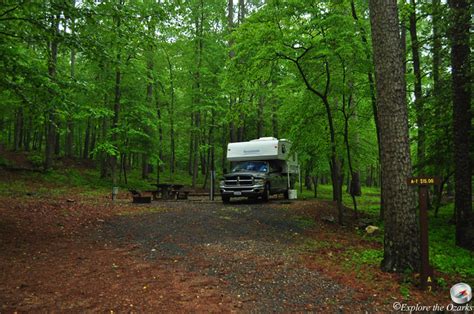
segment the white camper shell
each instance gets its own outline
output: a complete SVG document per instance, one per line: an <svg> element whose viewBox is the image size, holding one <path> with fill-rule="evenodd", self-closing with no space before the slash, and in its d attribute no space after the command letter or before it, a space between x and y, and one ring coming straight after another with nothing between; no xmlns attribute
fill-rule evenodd
<svg viewBox="0 0 474 314"><path fill-rule="evenodd" d="M246 142L228 143L227 155L227 159L232 162L249 161L268 161L272 160L276 161L280 161L282 168L282 173L289 174L298 174L298 166L296 154L290 152L292 143L285 139L277 139L273 137L264 137Z"/></svg>

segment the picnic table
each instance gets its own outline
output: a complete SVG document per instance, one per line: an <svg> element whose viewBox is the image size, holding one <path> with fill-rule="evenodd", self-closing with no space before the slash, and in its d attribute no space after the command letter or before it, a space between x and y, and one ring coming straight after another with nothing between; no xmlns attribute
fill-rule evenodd
<svg viewBox="0 0 474 314"><path fill-rule="evenodd" d="M174 199L179 198L180 194L180 190L185 186L181 184L173 184L161 183L159 184L152 184L157 187L157 189L153 191L151 191L155 200L157 199L158 195L159 194L160 194L162 199Z"/></svg>

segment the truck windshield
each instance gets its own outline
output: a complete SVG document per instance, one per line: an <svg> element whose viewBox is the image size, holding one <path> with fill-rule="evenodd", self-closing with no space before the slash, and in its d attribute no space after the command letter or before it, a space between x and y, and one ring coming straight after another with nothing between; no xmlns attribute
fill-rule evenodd
<svg viewBox="0 0 474 314"><path fill-rule="evenodd" d="M268 168L268 166L266 162L254 161L246 161L248 162L243 162L236 165L232 170L232 172L243 172L247 171L258 172L267 172Z"/></svg>

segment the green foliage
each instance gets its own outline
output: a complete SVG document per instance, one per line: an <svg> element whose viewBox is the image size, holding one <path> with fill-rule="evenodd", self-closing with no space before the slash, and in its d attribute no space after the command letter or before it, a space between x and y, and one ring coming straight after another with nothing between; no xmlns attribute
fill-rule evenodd
<svg viewBox="0 0 474 314"><path fill-rule="evenodd" d="M308 217L296 216L298 217L294 217L293 219L299 228L305 229L313 227L315 224L315 220L309 217Z"/></svg>
<svg viewBox="0 0 474 314"><path fill-rule="evenodd" d="M377 266L380 265L383 258L383 250L381 249L365 249L361 251L359 251L349 250L347 254L351 259L351 261L358 265L368 264L369 265L373 265Z"/></svg>
<svg viewBox="0 0 474 314"><path fill-rule="evenodd" d="M42 156L38 154L29 154L27 160L31 163L33 167L38 168L42 167L42 166L44 162L43 156Z"/></svg>
<svg viewBox="0 0 474 314"><path fill-rule="evenodd" d="M474 252L455 246L455 226L449 222L453 212L453 203L440 208L439 217L430 217L430 232L429 236L430 244L430 259L435 268L443 272L453 274L458 274L466 278L474 278Z"/></svg>
<svg viewBox="0 0 474 314"><path fill-rule="evenodd" d="M0 155L0 167L7 167L11 165L10 161L4 157Z"/></svg>

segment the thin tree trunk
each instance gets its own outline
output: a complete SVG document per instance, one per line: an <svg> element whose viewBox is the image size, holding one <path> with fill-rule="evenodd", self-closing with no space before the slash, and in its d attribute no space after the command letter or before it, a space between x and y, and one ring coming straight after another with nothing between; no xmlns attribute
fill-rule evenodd
<svg viewBox="0 0 474 314"><path fill-rule="evenodd" d="M44 170L46 171L52 168L53 162L53 156L55 147L57 130L56 131L56 127L54 101L55 100L51 99L50 106L47 112L47 116L46 123L47 127L46 140L45 157ZM58 34L59 18L53 14L51 25L51 33L52 37L50 42L48 44L48 72L50 80L55 84L56 76L57 61L58 49ZM54 93L55 92L51 91L51 97L54 98Z"/></svg>
<svg viewBox="0 0 474 314"><path fill-rule="evenodd" d="M194 131L195 135L193 149L193 156L192 183L192 187L195 188L196 186L199 167L199 146L201 139L200 133L201 123L201 114L199 108L201 104L202 98L201 91L201 75L202 60L203 48L203 38L204 9L204 5L203 0L199 1L199 14L196 18L195 22L196 34L196 56L197 60L196 64L195 81L195 92L194 105L198 107L195 113L195 127Z"/></svg>
<svg viewBox="0 0 474 314"><path fill-rule="evenodd" d="M227 131L225 125L222 126L222 131L221 146L222 150L221 169L223 173L227 172L226 165L227 159L226 161L227 149L227 140L226 142L227 136Z"/></svg>
<svg viewBox="0 0 474 314"><path fill-rule="evenodd" d="M162 122L161 111L158 97L156 97L157 112L157 116L159 123L158 131L159 141L159 146L158 155L159 159L156 166L157 168L157 184L160 184L160 174L162 171L162 162L164 158L163 151L163 131Z"/></svg>
<svg viewBox="0 0 474 314"><path fill-rule="evenodd" d="M376 95L375 90L375 86L372 69L370 69L367 73L372 108L376 130L377 139L378 157L380 163L381 157L381 152L380 133L380 129L378 117L378 111ZM371 51L367 39L365 30L360 26L361 40L366 48L366 56L367 60L372 60ZM351 10L354 21L358 21L358 17L354 2L355 1L351 0ZM383 219L383 189L381 186L380 209L380 218ZM405 33L405 28L402 26L402 35L404 31ZM383 175L380 176L383 177Z"/></svg>
<svg viewBox="0 0 474 314"><path fill-rule="evenodd" d="M245 137L245 116L242 112L242 114L240 114L240 122L241 124L238 129L238 142L240 142L244 141Z"/></svg>
<svg viewBox="0 0 474 314"><path fill-rule="evenodd" d="M279 134L278 129L278 124L277 109L276 104L273 104L272 107L272 129L273 137L278 138Z"/></svg>
<svg viewBox="0 0 474 314"><path fill-rule="evenodd" d="M314 198L317 198L318 184L318 176L312 176L311 179L312 179L314 190L313 188L314 194Z"/></svg>
<svg viewBox="0 0 474 314"><path fill-rule="evenodd" d="M174 119L175 96L174 79L174 75L172 65L169 55L165 50L165 53L167 60L169 72L170 88L170 103L169 110L170 134L170 176L174 175L176 162L175 143Z"/></svg>
<svg viewBox="0 0 474 314"><path fill-rule="evenodd" d="M72 114L73 113L69 112L68 121L67 119L66 128L66 132L65 155L68 157L72 157L74 149L74 123L73 119ZM76 52L74 47L71 48L70 59L70 75L72 80L75 80L75 70ZM74 22L73 21L71 27L71 31L74 35ZM75 1L73 0L73 4Z"/></svg>
<svg viewBox="0 0 474 314"><path fill-rule="evenodd" d="M432 24L433 40L431 53L433 57L432 62L433 71L432 69L433 86L432 90L434 107L434 115L432 124L433 128L441 130L443 128L444 120L443 110L445 108L441 99L442 92L442 88L440 80L441 51L442 47L441 38L441 0L432 0ZM435 141L433 149L435 154L438 155L442 154L444 146L442 141ZM444 167L438 162L433 162L432 165L435 175L446 171L442 169ZM443 190L443 185L439 186L435 185L434 188L435 195L440 195L440 189ZM435 204L435 213L437 214L439 208L439 204Z"/></svg>
<svg viewBox="0 0 474 314"><path fill-rule="evenodd" d="M33 123L31 115L29 115L26 129L24 133L25 133L24 137L24 141L23 146L24 144L24 150L28 152L29 150L30 152L31 142L31 137L33 130Z"/></svg>
<svg viewBox="0 0 474 314"><path fill-rule="evenodd" d="M411 46L413 63L413 67L415 78L414 88L416 120L418 136L417 141L417 173L423 173L425 154L425 128L423 103L422 94L422 83L421 78L422 76L421 71L419 51L419 44L417 34L417 28L416 5L415 0L410 0L411 10L409 20L410 28Z"/></svg>
<svg viewBox="0 0 474 314"><path fill-rule="evenodd" d="M14 149L15 151L19 151L22 145L23 133L23 108L20 106L17 111L16 114L15 124L14 129Z"/></svg>
<svg viewBox="0 0 474 314"><path fill-rule="evenodd" d="M354 210L354 218L358 218L357 202L355 196L354 189L350 185L355 182L354 180L356 176L355 172L353 168L350 148L349 141L349 128L350 110L352 99L352 91L351 91L347 101L347 112L346 107L345 93L343 93L342 107L342 111L344 118L344 144L345 144L348 161L349 172L350 176L348 175L349 184L347 185L353 202ZM345 86L345 80L346 74L345 67L343 64L343 83Z"/></svg>
<svg viewBox="0 0 474 314"><path fill-rule="evenodd" d="M193 113L191 113L191 123L189 135L190 135L189 147L188 162L188 173L191 177L193 174L193 158L194 154L193 152L194 148L195 134L195 125L194 127L195 121L195 117L194 119L195 114Z"/></svg>
<svg viewBox="0 0 474 314"><path fill-rule="evenodd" d="M265 124L264 123L264 111L265 101L265 97L263 94L259 96L259 101L257 115L257 138L263 137L264 135Z"/></svg>
<svg viewBox="0 0 474 314"><path fill-rule="evenodd" d="M88 159L89 157L90 139L91 120L90 116L87 121L86 131L85 135L84 146L83 155L83 159Z"/></svg>
<svg viewBox="0 0 474 314"><path fill-rule="evenodd" d="M200 139L198 131L200 128L200 115L198 111L195 115L195 137L193 145L192 162L193 160L192 166L193 164L192 173L192 187L195 188L196 186L198 174L199 162L199 139Z"/></svg>
<svg viewBox="0 0 474 314"><path fill-rule="evenodd" d="M472 209L472 166L470 156L470 138L472 121L471 104L471 94L470 47L469 43L470 37L470 33L471 5L469 0L449 0L448 3L452 12L451 41L451 53L453 105L454 152L455 172L454 176L455 186L456 237L456 244L467 249L474 250L474 217Z"/></svg>

